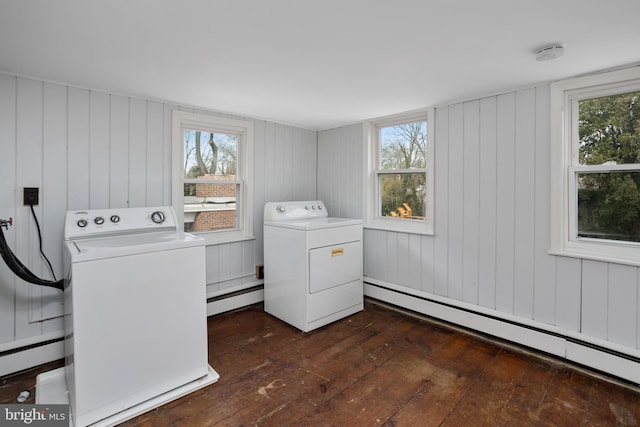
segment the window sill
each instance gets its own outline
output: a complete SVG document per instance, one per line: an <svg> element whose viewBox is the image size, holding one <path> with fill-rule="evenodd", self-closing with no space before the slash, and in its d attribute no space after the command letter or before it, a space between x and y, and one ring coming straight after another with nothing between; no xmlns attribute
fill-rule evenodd
<svg viewBox="0 0 640 427"><path fill-rule="evenodd" d="M547 252L551 255L570 257L604 262L635 266L640 266L640 248L626 248L622 249L616 248L606 248L607 250L603 250L603 248L589 248L588 244L577 247L570 247L558 249L551 249Z"/></svg>
<svg viewBox="0 0 640 427"><path fill-rule="evenodd" d="M403 219L401 220L388 218L388 220L377 220L369 221L364 224L364 228L395 232L433 236L434 232L428 225L421 221L415 221Z"/></svg>
<svg viewBox="0 0 640 427"><path fill-rule="evenodd" d="M232 243L251 240L255 240L255 236L251 235L247 235L242 233L238 231L239 232L189 232L191 234L204 238L206 246L212 246L221 244Z"/></svg>

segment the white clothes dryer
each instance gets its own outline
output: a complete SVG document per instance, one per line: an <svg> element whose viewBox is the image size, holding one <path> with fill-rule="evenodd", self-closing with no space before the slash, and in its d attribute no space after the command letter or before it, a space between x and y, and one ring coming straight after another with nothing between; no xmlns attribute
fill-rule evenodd
<svg viewBox="0 0 640 427"><path fill-rule="evenodd" d="M264 211L264 303L265 311L301 330L307 332L363 310L363 252L362 245L363 227L362 220L330 217L322 201L267 202Z"/></svg>

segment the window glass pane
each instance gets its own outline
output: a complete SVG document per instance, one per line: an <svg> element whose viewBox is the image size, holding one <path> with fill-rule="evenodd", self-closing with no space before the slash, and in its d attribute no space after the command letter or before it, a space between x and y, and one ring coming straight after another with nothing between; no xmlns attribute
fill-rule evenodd
<svg viewBox="0 0 640 427"><path fill-rule="evenodd" d="M204 178L208 175L216 175L215 179L220 179L219 176L233 176L234 180L237 172L237 136L220 133L215 133L193 130L185 130L184 135L184 178Z"/></svg>
<svg viewBox="0 0 640 427"><path fill-rule="evenodd" d="M584 165L621 164L640 163L640 91L625 93L579 101L579 164Z"/></svg>
<svg viewBox="0 0 640 427"><path fill-rule="evenodd" d="M423 121L380 128L380 169L399 169L422 168L426 168L426 157L427 123Z"/></svg>
<svg viewBox="0 0 640 427"><path fill-rule="evenodd" d="M640 242L640 171L614 171L606 173L579 173L577 177L578 193L578 236L592 238Z"/></svg>
<svg viewBox="0 0 640 427"><path fill-rule="evenodd" d="M426 174L422 172L420 173L384 174L379 174L380 202L381 216L389 216L399 218L425 220L426 194Z"/></svg>
<svg viewBox="0 0 640 427"><path fill-rule="evenodd" d="M236 210L236 203L239 187L236 181L237 165L237 136L221 133L214 133L195 130L184 130L184 179L198 179L199 182L184 183L184 225L185 231L213 231L235 229L239 228ZM222 182L226 180L235 182L226 183ZM215 180L217 182L206 182Z"/></svg>
<svg viewBox="0 0 640 427"><path fill-rule="evenodd" d="M221 183L207 183L205 180L197 183L184 183L184 231L189 232L215 231L235 229L239 228L237 212L236 211L236 201L239 190L239 184L234 182L229 184Z"/></svg>

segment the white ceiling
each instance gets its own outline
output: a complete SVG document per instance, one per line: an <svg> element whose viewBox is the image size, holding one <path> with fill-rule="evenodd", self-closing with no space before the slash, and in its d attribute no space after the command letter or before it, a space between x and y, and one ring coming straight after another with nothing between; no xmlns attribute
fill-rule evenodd
<svg viewBox="0 0 640 427"><path fill-rule="evenodd" d="M640 63L640 0L484 0L54 0L0 0L0 71L99 90L161 100L288 124L314 130L326 129L381 116L488 95L594 71ZM535 62L534 51L558 42L566 48L565 56L552 61Z"/></svg>

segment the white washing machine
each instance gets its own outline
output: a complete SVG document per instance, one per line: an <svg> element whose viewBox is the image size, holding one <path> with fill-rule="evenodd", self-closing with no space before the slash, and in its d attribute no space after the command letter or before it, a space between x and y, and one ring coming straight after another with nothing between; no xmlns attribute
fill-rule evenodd
<svg viewBox="0 0 640 427"><path fill-rule="evenodd" d="M217 381L220 376L208 365L205 266L205 248L203 239L179 230L172 207L158 207L79 211L67 212L65 224L64 260L65 264L65 367L37 376L36 403L70 403L71 416L74 426L99 425L113 425Z"/></svg>
<svg viewBox="0 0 640 427"><path fill-rule="evenodd" d="M264 209L264 306L266 312L305 332L312 330L355 313L363 309L363 253L362 245L363 227L362 220L330 217L322 201L267 202Z"/></svg>

